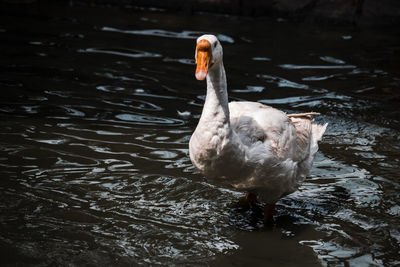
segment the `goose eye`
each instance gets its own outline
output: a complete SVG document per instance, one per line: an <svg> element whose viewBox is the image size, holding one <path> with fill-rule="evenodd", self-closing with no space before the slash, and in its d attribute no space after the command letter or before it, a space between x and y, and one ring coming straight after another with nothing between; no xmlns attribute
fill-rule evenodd
<svg viewBox="0 0 400 267"><path fill-rule="evenodd" d="M213 46L214 49L217 45L217 43L214 43Z"/></svg>

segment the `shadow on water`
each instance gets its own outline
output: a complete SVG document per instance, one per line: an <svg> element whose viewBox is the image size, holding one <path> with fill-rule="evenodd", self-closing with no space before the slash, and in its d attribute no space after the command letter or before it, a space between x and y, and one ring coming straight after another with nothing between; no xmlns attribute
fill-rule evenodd
<svg viewBox="0 0 400 267"><path fill-rule="evenodd" d="M153 265L178 264L219 266L244 264L291 266L347 265L354 266L393 266L399 263L400 230L398 224L400 212L398 175L400 150L399 133L399 100L400 76L398 65L400 46L398 29L362 29L355 27L300 25L279 21L200 14L188 17L155 9L67 6L34 4L28 8L2 3L0 10L1 61L0 86L3 93L0 98L0 192L0 248L2 265ZM311 173L300 190L278 201L274 225L267 227L263 224L261 210L239 210L231 206L244 196L241 192L211 184L193 168L188 155L188 142L199 117L205 96L204 83L195 82L193 72L194 38L205 32L217 33L223 45L231 100L258 101L289 112L315 111L323 114L315 120L330 123Z"/></svg>

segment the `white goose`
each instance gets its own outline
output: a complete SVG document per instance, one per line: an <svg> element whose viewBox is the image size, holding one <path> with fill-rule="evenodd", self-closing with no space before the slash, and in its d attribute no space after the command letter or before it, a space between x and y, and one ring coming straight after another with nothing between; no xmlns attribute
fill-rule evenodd
<svg viewBox="0 0 400 267"><path fill-rule="evenodd" d="M207 94L200 120L190 140L189 147L191 161L207 178L231 185L235 188L247 191L246 200L250 202L255 201L257 194L266 204L264 210L264 221L272 221L275 202L280 198L297 190L310 171L314 157L318 149L318 142L324 133L327 125L317 125L311 120L311 116L319 113L287 114L271 107L255 102L228 102L226 77L223 62L223 52L221 44L214 35L203 35L197 39L197 45L195 53L197 67L195 75L198 80L207 80Z"/></svg>

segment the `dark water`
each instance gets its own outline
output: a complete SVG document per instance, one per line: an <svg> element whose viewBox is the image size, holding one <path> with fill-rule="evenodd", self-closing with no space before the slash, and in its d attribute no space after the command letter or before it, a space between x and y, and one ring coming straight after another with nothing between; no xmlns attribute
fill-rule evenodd
<svg viewBox="0 0 400 267"><path fill-rule="evenodd" d="M0 237L1 265L62 265L125 266L141 264L220 266L253 264L259 266L392 266L400 264L399 190L400 126L399 118L400 88L400 29L386 27L378 30L344 26L304 25L278 20L241 18L207 15L186 16L153 9L98 7L66 7L39 4L23 6L2 4L0 10L0 167ZM188 155L188 141L199 117L205 93L205 83L195 81L193 60L196 37L205 32L218 33L223 45L231 99L259 101L289 112L315 111L323 113L316 120L330 123L311 174L299 191L278 201L275 225L264 227L262 212L238 210L235 205L244 193L210 184L191 165Z"/></svg>

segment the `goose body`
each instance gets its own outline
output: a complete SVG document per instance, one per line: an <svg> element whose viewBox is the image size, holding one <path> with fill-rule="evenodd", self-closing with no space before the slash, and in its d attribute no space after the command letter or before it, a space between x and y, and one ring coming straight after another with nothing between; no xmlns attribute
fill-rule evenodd
<svg viewBox="0 0 400 267"><path fill-rule="evenodd" d="M265 203L273 204L280 198L297 190L308 174L311 168L313 160L318 149L318 142L325 131L327 125L317 125L310 118L316 113L295 114L289 115L272 107L255 102L234 102L228 103L226 76L222 60L222 46L214 35L203 35L197 39L196 56L196 79L207 81L207 92L204 107L198 124L189 142L189 150L191 161L207 178L215 180L220 183L228 184L238 189L257 194Z"/></svg>

